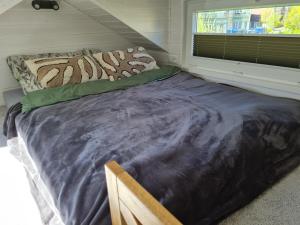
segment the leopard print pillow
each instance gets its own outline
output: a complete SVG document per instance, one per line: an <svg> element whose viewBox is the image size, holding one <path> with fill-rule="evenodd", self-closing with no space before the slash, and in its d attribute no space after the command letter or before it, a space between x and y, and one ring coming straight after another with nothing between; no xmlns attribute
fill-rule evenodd
<svg viewBox="0 0 300 225"><path fill-rule="evenodd" d="M45 58L41 58L30 60L25 61L26 65L34 76L42 88L50 88L63 86L69 84L76 84L102 79L108 79L106 72L99 66L91 56L85 56L81 56L67 57Z"/></svg>
<svg viewBox="0 0 300 225"><path fill-rule="evenodd" d="M130 48L124 51L119 50L108 52L100 52L92 55L99 63L108 76L111 81L117 80L141 73L141 72L155 69L159 69L155 60L152 56L149 55L143 47L136 47L134 48Z"/></svg>

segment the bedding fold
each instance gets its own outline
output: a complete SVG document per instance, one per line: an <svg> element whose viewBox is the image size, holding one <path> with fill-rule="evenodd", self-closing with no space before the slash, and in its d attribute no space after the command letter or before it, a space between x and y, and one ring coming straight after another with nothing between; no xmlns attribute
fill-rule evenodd
<svg viewBox="0 0 300 225"><path fill-rule="evenodd" d="M68 85L60 87L41 90L35 91L28 94L22 98L22 112L27 112L39 107L50 105L61 102L77 99L84 96L91 95L99 94L112 91L130 88L138 85L142 85L154 81L166 79L181 71L178 67L170 66L165 66L158 69L150 70L128 78L115 81L103 80L93 81L85 83L72 85Z"/></svg>

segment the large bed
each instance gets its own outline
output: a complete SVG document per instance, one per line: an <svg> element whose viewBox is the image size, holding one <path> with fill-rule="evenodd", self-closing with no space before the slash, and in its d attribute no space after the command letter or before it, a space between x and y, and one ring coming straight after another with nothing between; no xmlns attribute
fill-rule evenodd
<svg viewBox="0 0 300 225"><path fill-rule="evenodd" d="M231 213L245 205L300 164L300 102L295 100L267 96L226 85L205 81L186 72L177 72L168 77L143 84L99 94L88 95L35 108L27 112L21 112L23 105L17 104L10 108L5 123L5 130L12 153L25 165L38 202L42 210L44 224L87 225L99 225L110 224L109 209L103 164L111 160L117 161L147 190L184 224L207 225L216 223Z"/></svg>

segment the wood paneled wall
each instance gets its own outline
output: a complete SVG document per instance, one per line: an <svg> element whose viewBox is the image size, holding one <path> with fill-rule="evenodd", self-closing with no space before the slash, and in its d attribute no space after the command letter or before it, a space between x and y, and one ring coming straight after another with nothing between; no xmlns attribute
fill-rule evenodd
<svg viewBox="0 0 300 225"><path fill-rule="evenodd" d="M185 0L170 0L170 10L169 31L169 39L168 48L169 58L170 62L174 64L180 65L182 64L183 56L183 47L184 37L185 15Z"/></svg>
<svg viewBox="0 0 300 225"><path fill-rule="evenodd" d="M7 56L17 54L28 54L48 52L60 52L76 50L83 48L100 48L105 50L130 47L131 43L113 31L91 19L90 17L80 12L62 1L60 5L61 9L59 11L49 10L43 10L37 11L32 8L30 0L24 0L13 8L0 15L0 105L3 105L2 91L13 89L18 87L18 83L13 78L6 63Z"/></svg>
<svg viewBox="0 0 300 225"><path fill-rule="evenodd" d="M23 0L1 0L0 3L0 15L11 8Z"/></svg>
<svg viewBox="0 0 300 225"><path fill-rule="evenodd" d="M132 28L131 24L127 24L119 19L118 18L118 13L116 16L106 10L106 4L102 5L101 3L91 0L63 0L66 2L76 8L83 13L89 16L96 21L114 31L132 43L139 46L143 46L148 49L156 50L161 51L162 49L155 41L143 36L143 33L140 33ZM127 5L131 4L127 1ZM118 1L120 0L113 0Z"/></svg>
<svg viewBox="0 0 300 225"><path fill-rule="evenodd" d="M113 0L109 1L105 0L90 0L96 3L115 17L141 34L162 48L168 51L169 21L170 15L169 17L170 7L169 0Z"/></svg>

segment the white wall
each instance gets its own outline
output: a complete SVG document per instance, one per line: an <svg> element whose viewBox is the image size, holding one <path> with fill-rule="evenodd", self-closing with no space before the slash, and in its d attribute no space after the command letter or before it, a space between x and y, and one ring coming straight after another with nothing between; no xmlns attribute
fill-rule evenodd
<svg viewBox="0 0 300 225"><path fill-rule="evenodd" d="M89 16L96 21L101 24L113 30L120 35L125 38L130 42L138 46L142 46L149 50L149 49L158 51L162 51L162 48L156 43L156 39L151 39L146 37L142 34L130 27L133 24L126 24L127 21L121 21L119 18L118 20L119 14L114 15L106 10L108 4L103 4L97 1L89 0L63 0L71 5L76 8L83 13ZM126 1L127 8L130 4L130 1ZM113 10L117 13L118 9L117 8ZM166 15L168 15L168 11L166 8ZM119 8L120 12L122 9ZM116 1L120 0L113 0Z"/></svg>
<svg viewBox="0 0 300 225"><path fill-rule="evenodd" d="M37 11L32 8L30 0L25 0L13 8L0 15L0 105L3 105L2 95L3 91L13 89L18 87L18 83L13 78L6 63L6 57L10 55L19 54L27 54L49 52L60 52L76 50L83 48L100 48L106 50L120 48L125 48L133 45L132 44L111 30L98 23L62 1L60 5L61 10L57 11L51 10L43 10Z"/></svg>
<svg viewBox="0 0 300 225"><path fill-rule="evenodd" d="M168 43L169 10L170 12L169 4L169 0L105 0L89 0L96 3L105 10L107 11L127 25L137 31L144 36L155 43L159 46L166 50L168 49Z"/></svg>
<svg viewBox="0 0 300 225"><path fill-rule="evenodd" d="M263 65L214 59L195 57L192 56L192 12L202 10L221 9L239 7L260 6L289 3L300 3L300 0L259 0L261 1L253 0L193 0L191 1L185 1L185 8L182 14L181 20L184 21L184 26L179 32L180 26L177 26L179 20L177 13L171 14L171 27L173 26L178 28L178 32L185 34L183 43L181 41L181 46L175 45L171 46L170 52L176 52L180 49L182 49L182 58L181 65L191 72L198 73L201 77L218 82L226 83L245 88L251 90L271 95L300 99L300 70L296 69ZM171 12L180 10L180 4L171 4ZM184 0L179 0L175 2L183 1Z"/></svg>
<svg viewBox="0 0 300 225"><path fill-rule="evenodd" d="M1 0L0 3L0 14L1 14L8 10L23 0Z"/></svg>
<svg viewBox="0 0 300 225"><path fill-rule="evenodd" d="M169 40L168 49L170 62L175 64L180 65L182 64L183 56L183 43L184 39L185 13L185 1L183 0L170 0L170 11L169 32Z"/></svg>
<svg viewBox="0 0 300 225"><path fill-rule="evenodd" d="M121 36L125 38L130 42L138 46L144 46L153 57L161 64L169 64L169 53L165 51L162 51L162 49L168 50L169 38L169 32L168 32L170 20L170 0L125 0L111 0L107 1L101 0L63 0L73 6L99 23L113 30Z"/></svg>

